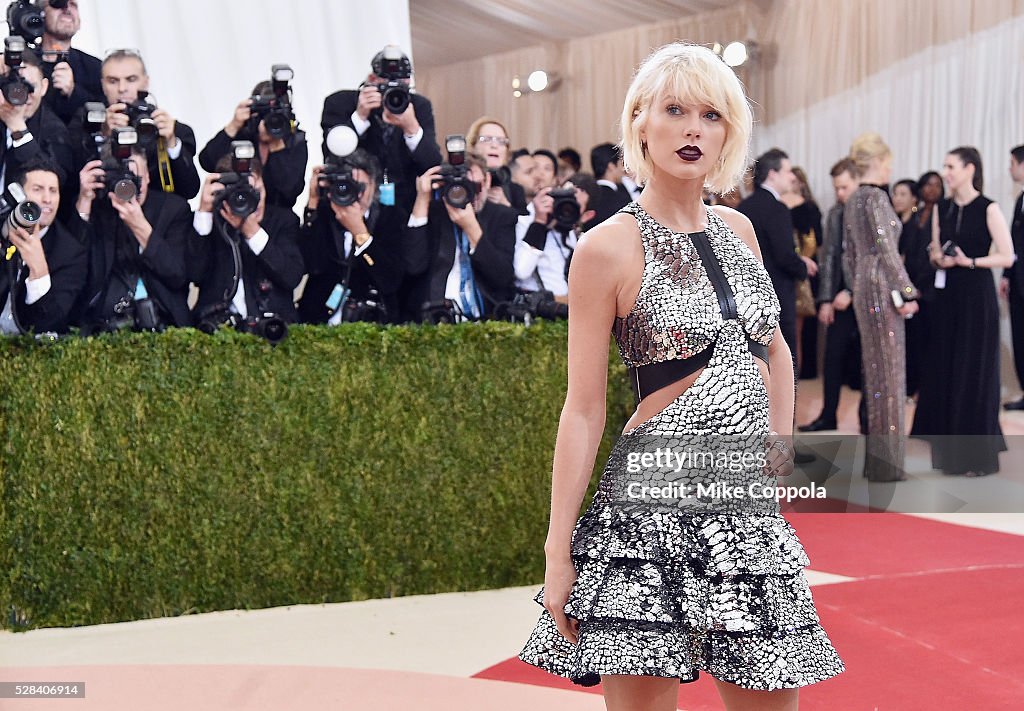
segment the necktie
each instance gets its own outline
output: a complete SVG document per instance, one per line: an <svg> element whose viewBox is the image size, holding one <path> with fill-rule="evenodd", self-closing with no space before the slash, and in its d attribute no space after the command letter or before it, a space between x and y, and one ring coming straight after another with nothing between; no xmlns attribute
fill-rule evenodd
<svg viewBox="0 0 1024 711"><path fill-rule="evenodd" d="M456 240L456 255L459 263L460 275L459 293L461 306L464 314L468 317L479 318L482 314L480 294L476 286L469 253L469 241L464 232L458 226L453 226Z"/></svg>

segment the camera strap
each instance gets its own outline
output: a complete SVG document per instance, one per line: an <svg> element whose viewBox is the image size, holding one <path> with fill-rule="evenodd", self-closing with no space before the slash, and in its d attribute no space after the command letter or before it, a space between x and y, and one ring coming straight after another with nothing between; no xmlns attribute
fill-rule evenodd
<svg viewBox="0 0 1024 711"><path fill-rule="evenodd" d="M161 186L163 191L169 193L173 193L175 189L170 159L165 138L160 136L157 142L157 160Z"/></svg>

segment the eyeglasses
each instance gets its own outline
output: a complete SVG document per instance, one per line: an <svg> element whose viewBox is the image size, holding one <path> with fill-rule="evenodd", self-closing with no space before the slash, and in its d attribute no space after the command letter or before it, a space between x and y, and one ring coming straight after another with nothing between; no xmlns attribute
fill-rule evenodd
<svg viewBox="0 0 1024 711"><path fill-rule="evenodd" d="M477 140L478 143L487 144L494 144L503 146L507 146L511 143L507 137L480 135Z"/></svg>

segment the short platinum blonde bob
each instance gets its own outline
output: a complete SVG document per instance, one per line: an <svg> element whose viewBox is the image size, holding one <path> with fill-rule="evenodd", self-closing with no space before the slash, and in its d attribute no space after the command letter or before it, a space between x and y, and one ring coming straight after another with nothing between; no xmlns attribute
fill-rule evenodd
<svg viewBox="0 0 1024 711"><path fill-rule="evenodd" d="M638 183L644 184L653 176L654 167L640 138L654 104L664 94L677 97L680 101L707 104L720 113L727 126L725 141L719 160L706 176L706 186L713 192L720 194L728 193L741 182L749 163L749 150L753 118L750 106L741 83L731 68L711 50L699 45L677 42L661 47L648 56L639 67L626 94L621 121L622 131L621 145L624 164L636 177Z"/></svg>

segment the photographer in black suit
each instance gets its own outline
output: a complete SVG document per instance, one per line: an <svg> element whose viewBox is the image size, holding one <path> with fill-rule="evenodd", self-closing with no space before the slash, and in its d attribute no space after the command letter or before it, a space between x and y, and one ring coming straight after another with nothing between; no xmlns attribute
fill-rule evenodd
<svg viewBox="0 0 1024 711"><path fill-rule="evenodd" d="M0 135L0 185L5 186L9 178L23 173L24 166L44 160L53 162L61 171L62 176L69 176L74 169L73 151L67 128L43 101L50 83L44 76L39 58L32 50L26 49L22 54L19 75L34 90L29 93L25 105L12 105L0 94L0 120L3 124ZM65 194L65 199L73 201L75 194ZM5 74L9 68L4 64Z"/></svg>
<svg viewBox="0 0 1024 711"><path fill-rule="evenodd" d="M599 224L617 212L631 201L632 197L621 183L624 171L621 153L618 147L610 143L596 145L591 151L591 163L599 190L598 197L592 206L594 217L583 226L588 229Z"/></svg>
<svg viewBox="0 0 1024 711"><path fill-rule="evenodd" d="M41 54L46 66L50 86L46 96L46 103L64 124L68 124L78 109L88 101L103 101L101 82L101 60L69 45L81 26L78 0L66 0L62 3L45 2L43 7L45 28L41 43Z"/></svg>
<svg viewBox="0 0 1024 711"><path fill-rule="evenodd" d="M381 205L376 191L381 170L375 158L361 148L325 166L314 167L310 181L309 199L301 232L301 243L308 270L308 278L298 307L302 322L336 325L344 322L361 321L396 323L401 320L398 292L403 282L404 264L401 252L409 215L400 207ZM335 180L347 183L342 190L333 189Z"/></svg>
<svg viewBox="0 0 1024 711"><path fill-rule="evenodd" d="M321 123L325 139L323 155L329 155L325 138L332 127L343 125L353 128L359 137L359 146L377 158L382 168L382 182L395 187L381 189L380 202L384 205L397 205L408 211L416 197L416 178L428 169L441 163L441 154L437 143L431 102L424 96L409 92L412 75L412 66L407 56L396 46L389 45L374 57L371 63L372 71L358 90L343 90L330 95L325 100ZM384 93L379 89L385 85Z"/></svg>
<svg viewBox="0 0 1024 711"><path fill-rule="evenodd" d="M791 212L781 200L781 195L794 189L796 179L788 156L780 149L771 149L756 159L754 170L754 191L740 203L737 209L749 218L753 226L763 258L765 267L774 285L781 307L780 328L793 353L796 354L796 282L817 274L817 266L812 259L797 255Z"/></svg>
<svg viewBox="0 0 1024 711"><path fill-rule="evenodd" d="M41 159L24 164L20 173L9 176L21 185L26 198L40 206L40 220L31 231L16 225L9 227L7 239L0 239L5 255L13 245L14 251L3 262L0 271L0 331L6 334L55 332L62 333L67 330L68 318L74 303L86 281L88 270L88 254L85 246L56 220L60 199L61 169L52 162Z"/></svg>
<svg viewBox="0 0 1024 711"><path fill-rule="evenodd" d="M201 183L194 161L196 153L196 139L192 128L174 118L164 108L154 108L150 102L147 108L149 80L142 57L134 50L121 49L110 53L102 63L102 87L107 107L104 135L109 135L113 129L133 125L140 129L140 139L145 149L151 185L156 190L175 194L187 200L198 194ZM76 165L84 164L94 157L85 149L90 143L85 128L85 112L82 106L76 112L69 126L73 146L77 152ZM150 139L142 140L147 129L153 132ZM140 110L134 121L128 113Z"/></svg>
<svg viewBox="0 0 1024 711"><path fill-rule="evenodd" d="M253 113L253 97L261 97L264 106L278 98L274 85L287 80L276 80L258 83L254 88L251 96L240 102L228 124L210 140L198 155L199 164L206 171L214 171L219 160L231 151L231 142L237 140L249 140L256 146L262 170L262 177L268 204L291 209L304 188L308 150L304 131L299 130L294 118L288 122L284 113L266 114L267 118L273 116L272 127L268 130L267 119L259 115L260 107ZM291 115L290 88L285 88L289 107L285 111Z"/></svg>
<svg viewBox="0 0 1024 711"><path fill-rule="evenodd" d="M464 207L454 207L434 189L443 181L439 175L441 167L430 168L417 182L417 197L408 225L405 254L408 273L422 276L419 286L420 303L428 303L440 310L447 310L446 318L450 318L453 310L458 320L478 320L489 316L496 305L513 297L515 236L518 213L512 208L489 201L486 196L491 183L485 161L477 155L467 154L464 159L468 170L466 177L472 189L474 199Z"/></svg>
<svg viewBox="0 0 1024 711"><path fill-rule="evenodd" d="M232 155L224 156L214 167L219 171L208 175L201 191L200 205L192 220L194 233L190 235L189 272L199 291L194 310L195 321L201 328L212 330L235 315L241 318L239 323L252 323L268 314L274 314L286 323L298 321L292 294L305 273L298 241L299 220L290 209L267 203L262 166L256 154L244 169L232 164ZM256 192L247 194L246 209L256 208L249 215L240 215L230 207L225 184L220 181L227 174L237 176ZM231 205L237 206L241 200L231 200ZM245 146L255 153L251 142Z"/></svg>
<svg viewBox="0 0 1024 711"><path fill-rule="evenodd" d="M91 161L80 172L80 191L76 206L80 218L75 229L77 235L90 249L89 279L76 307L72 322L82 326L83 333L130 328L141 330L159 330L167 326L190 326L192 320L187 304L189 277L186 266L187 243L192 230L192 214L185 200L177 195L150 189L150 173L144 149L136 145L131 149L130 168L136 182L137 194L129 199L121 199L108 189L101 160Z"/></svg>

